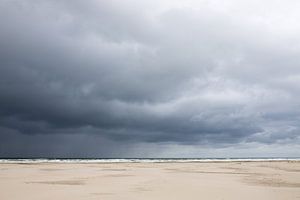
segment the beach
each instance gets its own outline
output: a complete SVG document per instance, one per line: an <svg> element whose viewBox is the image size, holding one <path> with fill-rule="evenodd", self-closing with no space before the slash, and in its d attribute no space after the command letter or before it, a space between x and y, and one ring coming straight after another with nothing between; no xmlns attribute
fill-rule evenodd
<svg viewBox="0 0 300 200"><path fill-rule="evenodd" d="M42 162L0 163L0 200L51 200L55 199L72 200L96 199L105 200L154 200L194 199L217 200L248 200L252 199L271 200L293 200L300 199L300 161L257 161L253 162L245 161L231 161L226 162L127 162L117 163L112 162L92 163L80 163L72 162L68 163L50 162Z"/></svg>

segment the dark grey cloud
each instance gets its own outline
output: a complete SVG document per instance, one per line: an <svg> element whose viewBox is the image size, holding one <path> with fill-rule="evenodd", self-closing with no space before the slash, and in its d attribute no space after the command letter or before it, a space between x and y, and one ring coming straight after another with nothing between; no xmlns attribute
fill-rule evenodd
<svg viewBox="0 0 300 200"><path fill-rule="evenodd" d="M100 0L78 1L59 1L1 0L0 6L0 123L1 155L23 155L47 155L84 156L84 151L90 156L127 156L159 155L155 148L178 152L176 148L194 148L198 147L217 148L240 146L254 144L255 148L267 145L299 145L300 115L300 78L299 39L300 27L298 23L300 3L293 0L283 2L259 1L187 1L104 1ZM82 154L76 149L77 145L84 149ZM160 155L172 155L167 152ZM141 153L136 155L135 150Z"/></svg>

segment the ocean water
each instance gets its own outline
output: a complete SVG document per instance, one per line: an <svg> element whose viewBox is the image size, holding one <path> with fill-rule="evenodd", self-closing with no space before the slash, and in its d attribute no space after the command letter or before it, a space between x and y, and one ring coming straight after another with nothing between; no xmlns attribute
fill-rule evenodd
<svg viewBox="0 0 300 200"><path fill-rule="evenodd" d="M250 162L261 161L300 161L300 158L92 158L94 159L86 158L79 158L75 159L71 158L36 158L32 159L24 158L0 158L0 163L172 163L177 162L177 163L202 162L234 162L243 161Z"/></svg>

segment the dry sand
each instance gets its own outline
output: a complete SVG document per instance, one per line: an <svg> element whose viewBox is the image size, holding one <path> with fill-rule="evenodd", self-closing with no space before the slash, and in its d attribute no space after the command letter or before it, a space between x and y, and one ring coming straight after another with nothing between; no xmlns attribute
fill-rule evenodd
<svg viewBox="0 0 300 200"><path fill-rule="evenodd" d="M198 200L251 200L255 199L268 200L289 200L300 199L300 162L294 161L271 161L267 162L243 162L185 163L114 163L84 164L66 163L0 164L0 200L79 200L84 199L115 200L142 200L153 199L173 200L177 199Z"/></svg>

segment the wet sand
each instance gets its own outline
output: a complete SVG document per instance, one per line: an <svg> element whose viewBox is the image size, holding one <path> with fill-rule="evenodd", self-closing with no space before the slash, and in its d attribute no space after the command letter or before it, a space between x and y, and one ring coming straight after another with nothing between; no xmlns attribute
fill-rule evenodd
<svg viewBox="0 0 300 200"><path fill-rule="evenodd" d="M96 199L105 200L135 200L160 199L164 200L185 199L191 200L195 199L216 200L248 200L252 199L271 200L293 200L300 199L300 161L266 161L262 162L219 162L197 163L88 163L84 164L80 163L22 163L16 164L0 163L0 200L51 200L55 199L70 200Z"/></svg>

